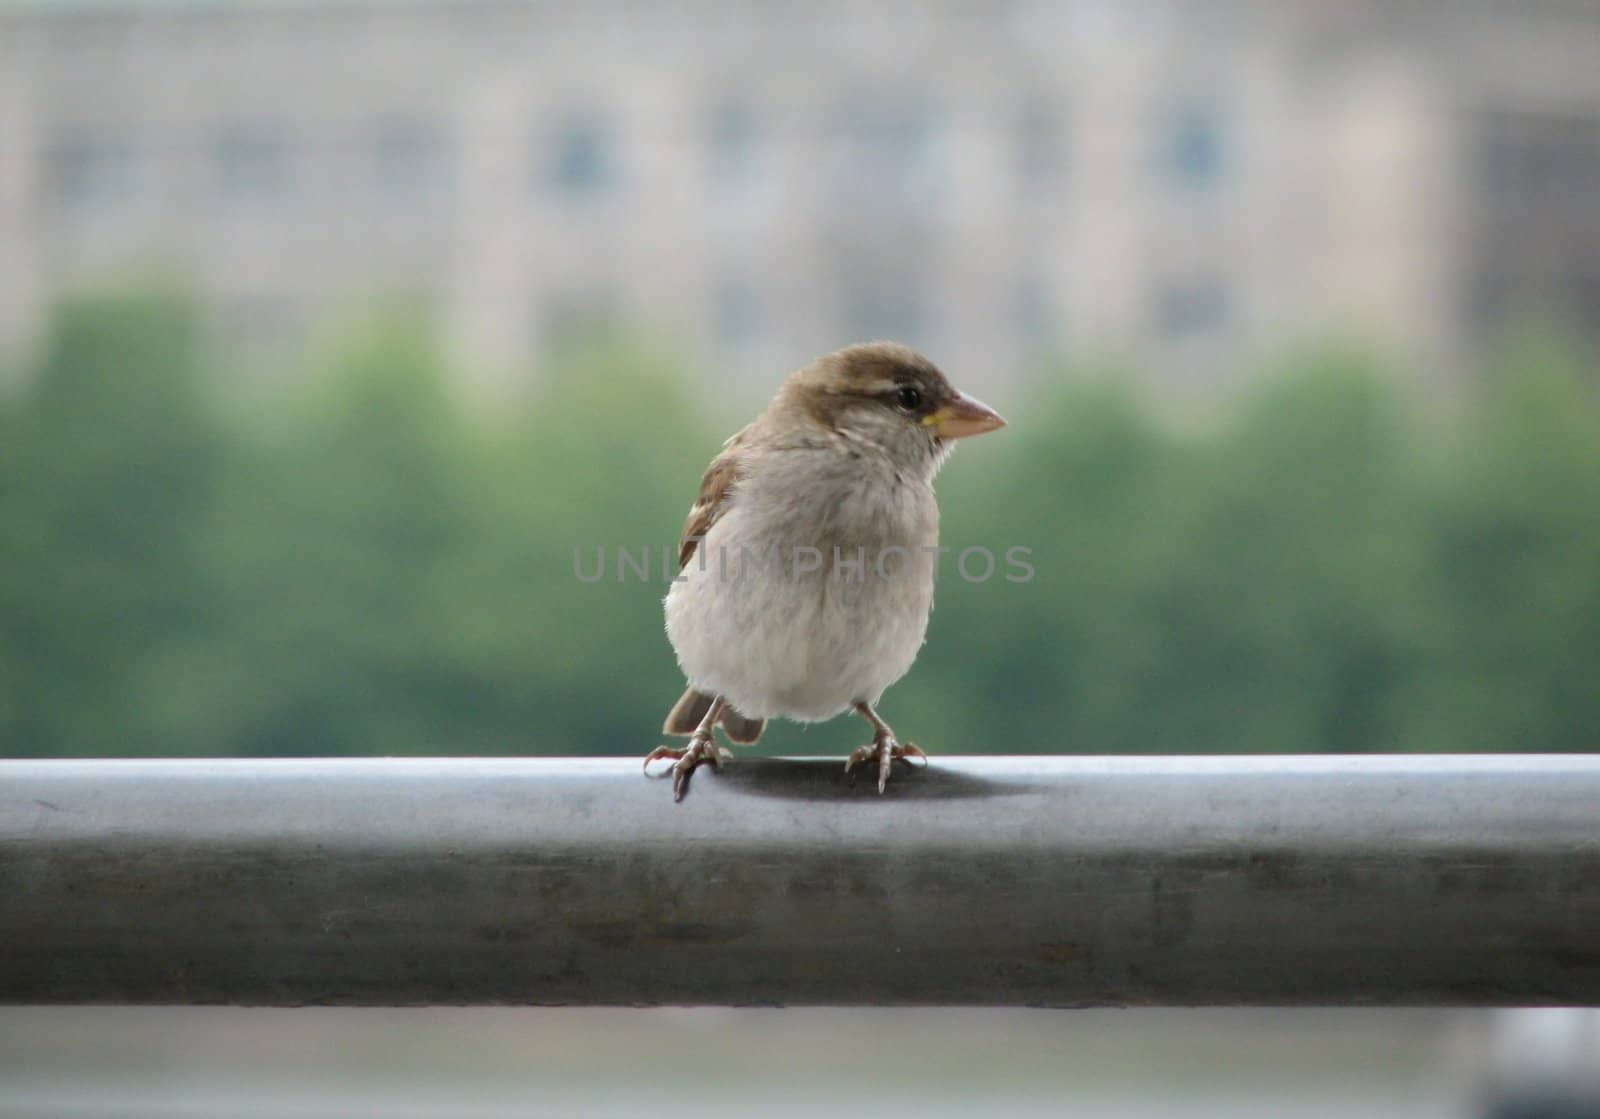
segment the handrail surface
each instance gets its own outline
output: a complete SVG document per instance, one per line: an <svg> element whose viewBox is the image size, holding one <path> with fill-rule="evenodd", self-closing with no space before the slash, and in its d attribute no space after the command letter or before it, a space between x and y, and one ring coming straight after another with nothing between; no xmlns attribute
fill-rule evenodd
<svg viewBox="0 0 1600 1119"><path fill-rule="evenodd" d="M681 805L633 759L422 759L2 761L0 772L0 1001L16 1003L1078 1005L1119 1004L1600 1005L1600 756L1397 756L937 758L928 770L897 772L884 797L828 759L739 759L719 773L701 772Z"/></svg>

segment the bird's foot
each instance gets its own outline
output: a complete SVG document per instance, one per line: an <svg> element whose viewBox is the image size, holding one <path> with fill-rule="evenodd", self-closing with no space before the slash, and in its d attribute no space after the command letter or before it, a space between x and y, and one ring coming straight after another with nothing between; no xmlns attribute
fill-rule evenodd
<svg viewBox="0 0 1600 1119"><path fill-rule="evenodd" d="M733 760L733 755L731 751L715 742L709 734L704 737L697 735L691 738L688 746L680 747L662 745L655 748L644 760L644 768L647 776L665 777L670 773L673 780L674 801L681 801L687 793L692 772L702 764L709 764L715 769L723 762ZM674 759L674 763L668 770L652 775L649 771L650 764L662 758Z"/></svg>
<svg viewBox="0 0 1600 1119"><path fill-rule="evenodd" d="M921 759L923 764L927 765L927 755L921 748L912 743L900 743L891 733L879 733L870 744L859 747L846 759L845 768L847 774L852 772L857 765L869 762L876 762L878 791L881 795L886 787L893 763L896 759L909 761L914 758Z"/></svg>

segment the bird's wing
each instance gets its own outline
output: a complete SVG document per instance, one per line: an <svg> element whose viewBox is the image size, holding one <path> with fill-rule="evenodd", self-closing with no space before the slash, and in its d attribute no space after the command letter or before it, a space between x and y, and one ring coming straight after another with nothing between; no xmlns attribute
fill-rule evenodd
<svg viewBox="0 0 1600 1119"><path fill-rule="evenodd" d="M734 435L725 443L724 448L710 463L702 480L697 498L687 517L680 542L679 571L683 570L695 553L699 538L703 538L726 510L740 469L741 447L748 428Z"/></svg>

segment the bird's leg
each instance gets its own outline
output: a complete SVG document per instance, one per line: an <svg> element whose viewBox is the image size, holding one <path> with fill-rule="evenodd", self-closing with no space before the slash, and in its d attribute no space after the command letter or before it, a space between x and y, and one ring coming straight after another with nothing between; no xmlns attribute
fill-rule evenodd
<svg viewBox="0 0 1600 1119"><path fill-rule="evenodd" d="M732 752L714 742L713 728L727 703L720 695L714 700L685 747L659 745L643 760L647 776L650 763L661 758L671 758L676 761L669 771L673 778L674 801L681 801L686 793L692 773L701 763L709 763L715 768L723 761L732 760Z"/></svg>
<svg viewBox="0 0 1600 1119"><path fill-rule="evenodd" d="M912 743L900 743L887 723L882 720L868 702L857 702L854 709L874 727L874 739L872 743L858 748L846 760L845 769L848 774L855 766L864 762L875 761L878 773L878 790L880 794L884 792L894 760L901 759L921 758L926 763L927 756L921 748Z"/></svg>

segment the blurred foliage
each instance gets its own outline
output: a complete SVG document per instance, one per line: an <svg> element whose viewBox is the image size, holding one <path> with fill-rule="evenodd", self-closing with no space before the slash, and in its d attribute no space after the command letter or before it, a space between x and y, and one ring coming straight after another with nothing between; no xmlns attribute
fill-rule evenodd
<svg viewBox="0 0 1600 1119"><path fill-rule="evenodd" d="M7 755L462 753L638 754L650 748L681 684L660 624L666 560L705 463L740 418L705 414L685 374L655 351L617 341L560 352L527 399L475 412L414 320L377 318L295 390L244 404L218 391L225 375L199 366L193 312L177 295L83 297L60 309L43 352L0 406L0 746ZM941 480L947 544L987 546L1001 559L993 579L969 583L946 556L928 647L884 710L905 733L943 752L1144 752L1597 749L1600 741L1600 409L1591 361L1553 329L1531 329L1511 337L1450 407L1416 408L1397 373L1349 351L1308 353L1268 371L1215 424L1180 430L1115 375L1083 379L1056 369L1006 434L965 448ZM825 730L774 727L765 748L842 753L863 735L839 725ZM649 581L618 571L618 547L648 551ZM1004 552L1029 547L1034 579L1008 582ZM605 547L604 579L576 578L574 548L587 574Z"/></svg>

